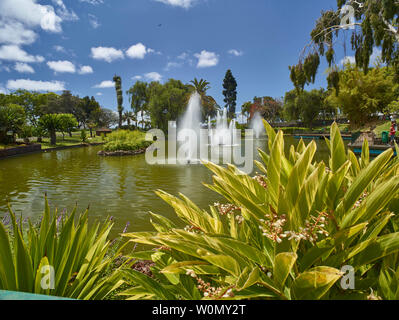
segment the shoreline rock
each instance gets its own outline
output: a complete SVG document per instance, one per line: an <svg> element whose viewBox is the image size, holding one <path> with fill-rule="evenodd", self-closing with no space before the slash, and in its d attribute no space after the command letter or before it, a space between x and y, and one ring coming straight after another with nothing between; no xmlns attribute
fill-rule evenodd
<svg viewBox="0 0 399 320"><path fill-rule="evenodd" d="M142 154L146 152L146 148L142 149L141 149L133 151L132 150L128 151L118 150L120 151L105 151L103 150L98 152L97 154L100 156L132 156Z"/></svg>

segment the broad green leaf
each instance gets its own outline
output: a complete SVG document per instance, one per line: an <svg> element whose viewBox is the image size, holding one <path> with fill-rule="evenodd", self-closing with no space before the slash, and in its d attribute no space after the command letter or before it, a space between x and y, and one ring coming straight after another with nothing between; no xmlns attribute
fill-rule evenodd
<svg viewBox="0 0 399 320"><path fill-rule="evenodd" d="M296 253L288 252L284 252L286 253L281 253L277 255L276 255L274 264L273 273L273 279L279 289L283 289L286 281L297 259L297 255Z"/></svg>
<svg viewBox="0 0 399 320"><path fill-rule="evenodd" d="M337 281L342 277L342 273L337 269L329 267L325 267L317 267L306 272L300 274L295 280L292 287L292 294L295 299L302 300L318 300L323 298L323 297L335 283Z"/></svg>

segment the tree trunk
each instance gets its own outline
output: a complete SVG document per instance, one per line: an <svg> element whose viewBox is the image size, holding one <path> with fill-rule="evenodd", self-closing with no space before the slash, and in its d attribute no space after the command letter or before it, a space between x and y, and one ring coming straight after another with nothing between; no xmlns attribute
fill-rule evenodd
<svg viewBox="0 0 399 320"><path fill-rule="evenodd" d="M56 132L57 131L53 130L51 131L50 132L50 144L52 145L56 145Z"/></svg>
<svg viewBox="0 0 399 320"><path fill-rule="evenodd" d="M92 128L91 127L89 128L90 132L90 137L92 138L93 137L92 132Z"/></svg>

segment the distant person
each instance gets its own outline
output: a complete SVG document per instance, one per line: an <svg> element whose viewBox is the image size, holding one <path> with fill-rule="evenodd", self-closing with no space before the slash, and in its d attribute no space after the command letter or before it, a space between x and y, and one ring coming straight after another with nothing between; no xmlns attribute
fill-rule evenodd
<svg viewBox="0 0 399 320"><path fill-rule="evenodd" d="M392 125L391 126L389 136L390 134L390 143L393 145L395 141L395 139L397 127L396 121L392 121Z"/></svg>

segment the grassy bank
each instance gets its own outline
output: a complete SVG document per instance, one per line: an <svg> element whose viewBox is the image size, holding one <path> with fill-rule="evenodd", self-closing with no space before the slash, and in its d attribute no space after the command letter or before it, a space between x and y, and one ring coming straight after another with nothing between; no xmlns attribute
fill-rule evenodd
<svg viewBox="0 0 399 320"><path fill-rule="evenodd" d="M56 145L50 145L50 138L43 138L42 141L42 149L47 150L45 149L50 149L60 147L66 147L78 145L82 144L82 141L80 137L80 132L74 132L71 138L69 135L65 135L64 140L61 133L57 133L57 140ZM94 136L91 139L89 135L86 141L88 143L99 143L103 142L102 138L100 137Z"/></svg>

